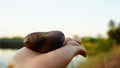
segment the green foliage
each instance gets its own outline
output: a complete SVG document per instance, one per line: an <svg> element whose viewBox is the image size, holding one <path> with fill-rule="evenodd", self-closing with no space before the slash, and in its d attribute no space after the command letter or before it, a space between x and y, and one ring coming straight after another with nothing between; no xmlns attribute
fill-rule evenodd
<svg viewBox="0 0 120 68"><path fill-rule="evenodd" d="M119 52L120 54L120 48L119 48L117 49L116 49L112 51L110 51L106 53L100 53L97 55L93 57L89 57L88 55L87 60L85 63L79 65L78 68L119 68L120 66L120 60L119 62L120 57Z"/></svg>
<svg viewBox="0 0 120 68"><path fill-rule="evenodd" d="M83 45L84 45L86 49L89 56L94 56L102 52L107 52L111 50L113 46L112 47L113 43L112 44L113 40L109 39L105 39L101 37L103 36L99 36L95 38L93 37L83 37L81 38L82 44ZM78 35L74 35L75 40L76 38L79 39L77 38L81 39L80 38Z"/></svg>
<svg viewBox="0 0 120 68"><path fill-rule="evenodd" d="M97 42L98 46L96 49L97 50L100 52L106 52L110 51L113 47L113 40L111 39L103 39L99 40L98 44Z"/></svg>
<svg viewBox="0 0 120 68"><path fill-rule="evenodd" d="M84 37L81 39L83 43L87 43L88 42L94 43L98 42L99 39L91 37Z"/></svg>
<svg viewBox="0 0 120 68"><path fill-rule="evenodd" d="M110 30L114 30L115 28L115 24L113 20L110 20L109 25Z"/></svg>
<svg viewBox="0 0 120 68"><path fill-rule="evenodd" d="M114 41L115 39L115 44L116 42L119 46L120 42L120 23L117 28L116 26L115 28L114 23L113 21L112 21L109 22L110 25L108 33L109 38L113 39Z"/></svg>
<svg viewBox="0 0 120 68"><path fill-rule="evenodd" d="M21 37L17 36L12 38L3 37L5 38L0 38L0 40L11 40L18 41L22 41L24 39Z"/></svg>
<svg viewBox="0 0 120 68"><path fill-rule="evenodd" d="M1 38L0 41L0 48L5 49L9 49L7 48L14 49L18 49L22 47L23 47L23 38L22 37L18 37L8 38L4 37L6 38Z"/></svg>
<svg viewBox="0 0 120 68"><path fill-rule="evenodd" d="M82 42L82 45L84 45L87 51L88 55L88 57L86 63L83 64L78 67L79 68L118 68L120 67L120 63L119 65L120 61L117 59L120 59L119 52L120 54L120 49L118 45L120 45L120 22L119 24L116 28L114 21L112 19L109 23L109 29L107 33L108 34L108 38L104 38L100 35L97 37L96 38L92 37L85 37L81 38ZM114 47L117 45L117 48Z"/></svg>

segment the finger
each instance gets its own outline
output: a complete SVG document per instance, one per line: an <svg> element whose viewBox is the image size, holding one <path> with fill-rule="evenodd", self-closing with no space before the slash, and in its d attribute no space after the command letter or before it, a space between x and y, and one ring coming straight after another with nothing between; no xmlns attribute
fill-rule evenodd
<svg viewBox="0 0 120 68"><path fill-rule="evenodd" d="M70 44L74 46L79 46L80 44L73 40L69 41L68 40L67 44Z"/></svg>
<svg viewBox="0 0 120 68"><path fill-rule="evenodd" d="M87 56L87 52L85 48L83 48L85 47L79 44L79 43L74 40L70 40L72 41L68 41L66 44L67 46L67 44L77 47L78 51L76 55L80 54L81 55L85 57Z"/></svg>
<svg viewBox="0 0 120 68"><path fill-rule="evenodd" d="M67 42L71 41L72 40L76 41L77 43L81 44L81 43L80 39L77 39L65 38L64 43L64 45L68 43Z"/></svg>
<svg viewBox="0 0 120 68"><path fill-rule="evenodd" d="M77 53L85 57L87 56L87 52L84 46L80 45L80 47L79 45L80 51Z"/></svg>
<svg viewBox="0 0 120 68"><path fill-rule="evenodd" d="M79 39L74 39L77 43L81 44L81 40Z"/></svg>

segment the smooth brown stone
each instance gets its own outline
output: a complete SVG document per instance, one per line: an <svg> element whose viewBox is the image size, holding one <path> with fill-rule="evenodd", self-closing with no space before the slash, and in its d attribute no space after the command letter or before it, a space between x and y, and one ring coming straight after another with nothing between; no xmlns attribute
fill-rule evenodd
<svg viewBox="0 0 120 68"><path fill-rule="evenodd" d="M57 49L63 46L63 45L65 38L64 34L60 31L51 31L47 32L34 32L27 35L24 39L24 46L32 50L37 52L44 53Z"/></svg>

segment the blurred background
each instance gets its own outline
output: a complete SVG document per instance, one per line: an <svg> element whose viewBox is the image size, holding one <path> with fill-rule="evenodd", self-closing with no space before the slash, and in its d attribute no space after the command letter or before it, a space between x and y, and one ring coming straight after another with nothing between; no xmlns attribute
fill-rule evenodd
<svg viewBox="0 0 120 68"><path fill-rule="evenodd" d="M7 68L7 63L10 59L17 51L19 49L23 47L23 38L28 34L34 32L44 32L52 30L58 30L62 31L65 35L67 37L69 37L82 40L82 44L86 47L88 53L88 57L84 60L84 62L77 65L77 68L120 68L120 18L120 0L0 0L0 68Z"/></svg>

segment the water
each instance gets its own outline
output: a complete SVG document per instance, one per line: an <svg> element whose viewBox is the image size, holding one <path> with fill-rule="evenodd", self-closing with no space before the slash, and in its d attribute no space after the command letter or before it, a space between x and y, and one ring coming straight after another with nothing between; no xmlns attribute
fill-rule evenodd
<svg viewBox="0 0 120 68"><path fill-rule="evenodd" d="M6 49L8 50L4 49L6 50L0 49L0 68L8 68L8 65L7 67L8 62L16 52L18 50L14 50Z"/></svg>
<svg viewBox="0 0 120 68"><path fill-rule="evenodd" d="M0 68L8 68L7 63L8 65L8 62L17 51L18 50L9 50L11 49L7 50L9 49L6 50L0 49ZM72 61L70 63L67 68L77 68L77 65L81 63L85 62L85 58L81 57L83 56L77 55L79 56L74 57Z"/></svg>
<svg viewBox="0 0 120 68"><path fill-rule="evenodd" d="M79 66L80 64L85 62L86 60L86 58L82 57L84 56L78 55L76 56L75 56L69 64L67 68L77 68L78 64Z"/></svg>

